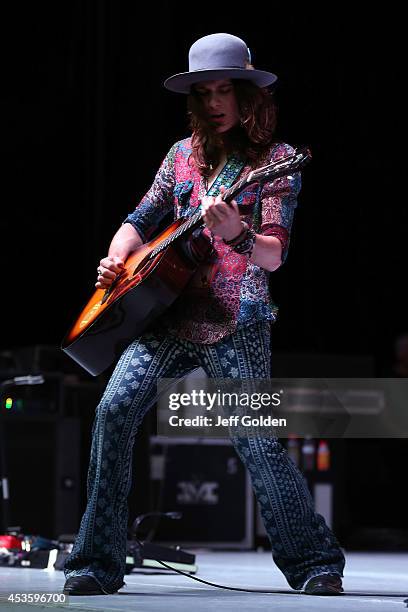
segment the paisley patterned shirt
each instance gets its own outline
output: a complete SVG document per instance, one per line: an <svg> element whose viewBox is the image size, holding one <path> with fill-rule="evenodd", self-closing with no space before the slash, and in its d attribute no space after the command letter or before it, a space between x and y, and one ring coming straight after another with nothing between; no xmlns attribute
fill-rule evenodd
<svg viewBox="0 0 408 612"><path fill-rule="evenodd" d="M269 271L249 262L248 256L235 253L220 237L213 236L214 251L209 260L200 265L182 294L164 314L159 323L170 334L199 343L211 344L234 332L237 327L264 320L276 321L277 309L269 294ZM133 212L129 214L123 223L131 223L144 241L148 241L162 220L171 210L176 218L188 216L194 212L200 204L200 199L205 193L204 179L195 167L192 157L191 138L187 138L174 144L162 163L151 187ZM301 184L300 173L296 172L289 176L276 179L261 186L255 183L250 184L235 198L240 208L242 219L259 234L276 236L282 244L282 262L286 259L293 217ZM294 148L284 143L273 144L259 167L292 153ZM253 169L246 165L241 171L240 178Z"/></svg>

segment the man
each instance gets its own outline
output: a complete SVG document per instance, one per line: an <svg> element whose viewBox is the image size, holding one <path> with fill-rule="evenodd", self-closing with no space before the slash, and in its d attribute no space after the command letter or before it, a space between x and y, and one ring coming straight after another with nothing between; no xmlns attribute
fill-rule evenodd
<svg viewBox="0 0 408 612"><path fill-rule="evenodd" d="M251 184L230 205L223 201L222 194L238 177L292 152L291 146L274 141L275 111L271 95L267 89L277 78L274 74L253 68L245 41L228 34L213 34L200 39L192 45L189 55L189 71L170 77L164 84L169 90L187 94L192 136L173 145L163 162L149 191L113 237L108 255L100 261L96 288L109 288L128 255L151 237L163 218L172 210L177 217L187 216L203 204L205 229L194 234L184 247L186 255L199 266L183 294L149 331L133 341L122 355L106 388L96 413L88 478L88 503L74 547L65 564L66 592L73 595L113 593L122 587L125 567L127 520L127 498L131 483L131 458L135 434L144 416L155 400L157 378L181 377L199 365L211 378L270 378L270 327L277 314L269 295L268 276L285 260L300 181L299 173L262 185ZM340 594L344 557L336 539L320 515L315 513L312 499L302 476L274 436L260 434L254 437L231 436L235 449L249 471L271 545L273 558L291 586L311 594Z"/></svg>

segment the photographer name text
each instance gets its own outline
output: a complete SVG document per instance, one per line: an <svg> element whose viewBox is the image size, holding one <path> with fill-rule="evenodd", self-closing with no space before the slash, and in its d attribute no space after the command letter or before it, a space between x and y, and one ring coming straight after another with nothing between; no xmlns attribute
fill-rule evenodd
<svg viewBox="0 0 408 612"><path fill-rule="evenodd" d="M192 418L179 417L178 415L172 415L168 420L170 426L175 427L238 427L239 425L247 427L287 427L287 420L284 418L274 418L269 415L267 416L262 416L262 415L255 417L247 415L241 416L234 415L227 417L223 417L219 416L215 419L211 417L199 415Z"/></svg>

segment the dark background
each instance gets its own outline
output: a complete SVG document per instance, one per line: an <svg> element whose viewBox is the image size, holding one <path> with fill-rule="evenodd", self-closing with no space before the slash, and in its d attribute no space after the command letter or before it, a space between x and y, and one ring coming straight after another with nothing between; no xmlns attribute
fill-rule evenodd
<svg viewBox="0 0 408 612"><path fill-rule="evenodd" d="M374 362L374 375L391 375L393 342L400 333L408 331L406 285L407 213L403 181L401 81L406 69L402 62L403 20L385 6L356 14L354 6L338 3L321 9L284 2L263 2L250 5L185 3L72 0L68 2L34 3L6 8L1 25L2 88L1 101L3 163L2 170L3 322L0 343L1 351L34 344L57 345L92 292L98 260L106 254L111 236L148 189L162 158L174 142L188 135L185 97L163 89L164 78L188 69L187 56L190 45L199 37L214 32L230 32L243 38L251 49L254 66L277 73L279 79L276 94L279 110L278 137L293 145L310 144L314 161L305 169L287 263L271 276L271 291L282 312L272 334L276 352L365 356Z"/></svg>
<svg viewBox="0 0 408 612"><path fill-rule="evenodd" d="M274 330L275 348L373 354L380 366L396 334L408 330L405 279L407 211L401 185L404 174L401 142L400 85L402 66L398 16L379 9L358 16L343 4L325 11L295 7L285 2L263 3L241 12L229 5L197 9L170 2L144 3L143 17L137 3L81 0L68 3L39 3L9 10L2 22L3 68L2 120L3 175L2 242L7 282L2 299L7 311L0 344L6 346L37 343L58 343L93 288L96 264L105 253L115 230L148 189L159 164L173 142L188 135L184 96L166 91L161 84L167 76L187 69L188 47L200 36L222 30L241 36L251 49L255 66L278 73L279 137L292 144L310 144L315 159L304 173L288 262L272 276L272 295L281 307L281 320Z"/></svg>

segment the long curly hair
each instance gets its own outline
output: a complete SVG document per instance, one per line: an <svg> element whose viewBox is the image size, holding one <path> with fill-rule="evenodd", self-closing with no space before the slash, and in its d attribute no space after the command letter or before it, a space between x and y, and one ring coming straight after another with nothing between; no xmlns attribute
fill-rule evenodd
<svg viewBox="0 0 408 612"><path fill-rule="evenodd" d="M210 176L214 168L219 164L223 150L227 153L236 152L246 158L247 162L251 167L255 168L263 158L273 142L277 119L277 109L271 92L264 88L260 88L248 80L232 79L240 116L240 123L225 133L217 134L205 118L202 100L193 87L188 97L187 107L192 135L192 158L199 172L204 176Z"/></svg>

